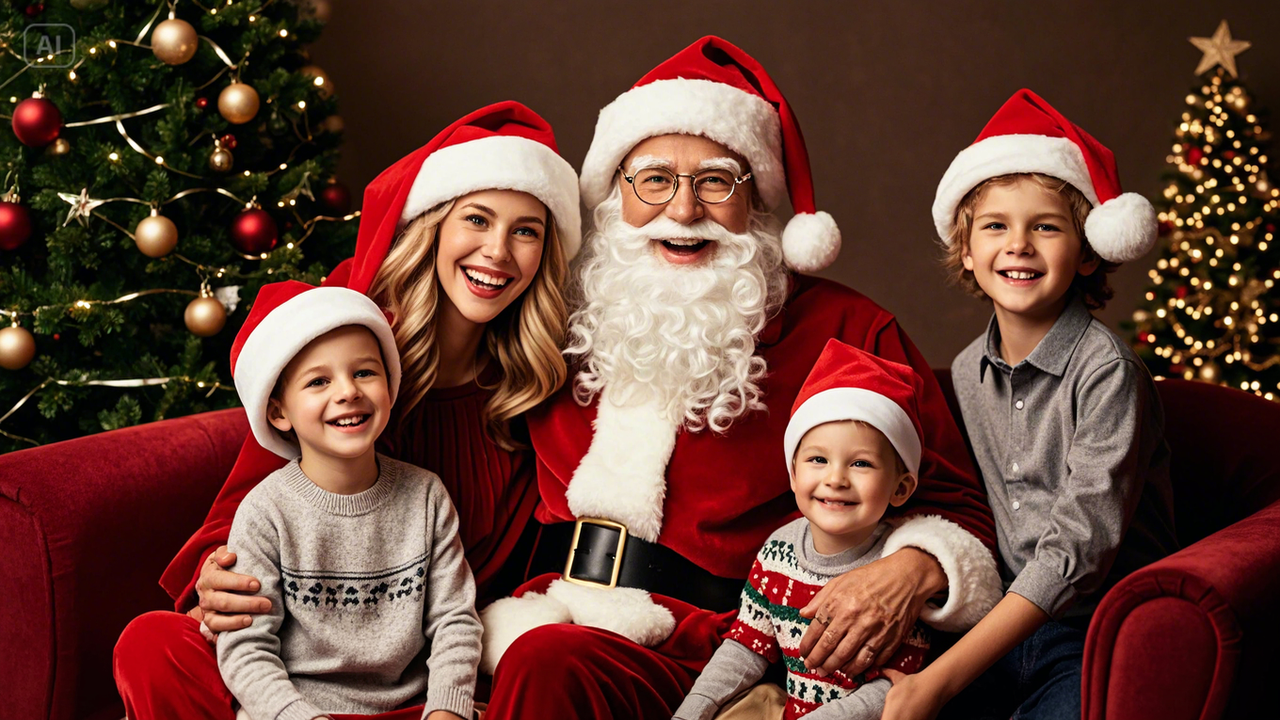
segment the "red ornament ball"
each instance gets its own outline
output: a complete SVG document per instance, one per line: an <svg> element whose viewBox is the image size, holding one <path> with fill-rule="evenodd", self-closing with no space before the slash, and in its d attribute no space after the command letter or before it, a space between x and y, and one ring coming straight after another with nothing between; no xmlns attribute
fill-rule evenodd
<svg viewBox="0 0 1280 720"><path fill-rule="evenodd" d="M1203 151L1198 147L1191 147L1187 154L1188 163L1192 165L1197 165L1204 156Z"/></svg>
<svg viewBox="0 0 1280 720"><path fill-rule="evenodd" d="M208 97L200 97L195 100L195 106L199 109L204 109L208 106L209 102Z"/></svg>
<svg viewBox="0 0 1280 720"><path fill-rule="evenodd" d="M28 17L36 17L43 13L45 7L43 3L36 3L26 7L24 11Z"/></svg>
<svg viewBox="0 0 1280 720"><path fill-rule="evenodd" d="M256 255L268 252L275 247L278 240L278 230L275 221L266 211L259 208L251 208L239 214L234 220L230 230L232 242L236 249L245 254Z"/></svg>
<svg viewBox="0 0 1280 720"><path fill-rule="evenodd" d="M233 134L228 133L221 137L219 140L224 147L229 150L232 150L236 148L238 142L236 138Z"/></svg>
<svg viewBox="0 0 1280 720"><path fill-rule="evenodd" d="M15 134L23 144L33 147L42 147L52 142L58 137L63 122L60 110L50 101L43 98L28 98L17 105L13 114L12 124Z"/></svg>
<svg viewBox="0 0 1280 720"><path fill-rule="evenodd" d="M1188 288L1184 285L1185 286L1180 286L1175 289L1175 296L1179 299L1185 299L1188 293Z"/></svg>
<svg viewBox="0 0 1280 720"><path fill-rule="evenodd" d="M352 203L352 197L350 189L341 182L333 181L320 190L320 200L327 209L340 215L344 215L351 211Z"/></svg>
<svg viewBox="0 0 1280 720"><path fill-rule="evenodd" d="M1175 227L1174 223L1171 221L1160 221L1158 224L1158 232L1159 236L1166 236L1170 234L1174 231Z"/></svg>
<svg viewBox="0 0 1280 720"><path fill-rule="evenodd" d="M0 203L0 250L11 251L17 249L26 243L32 232L31 218L28 209L20 204L6 201Z"/></svg>

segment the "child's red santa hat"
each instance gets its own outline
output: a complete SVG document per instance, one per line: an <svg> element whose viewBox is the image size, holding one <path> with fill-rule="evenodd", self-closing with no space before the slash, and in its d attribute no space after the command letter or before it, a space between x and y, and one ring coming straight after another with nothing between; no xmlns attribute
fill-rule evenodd
<svg viewBox="0 0 1280 720"><path fill-rule="evenodd" d="M536 113L518 102L504 101L470 113L443 130L427 144L386 169L366 187L354 261L347 287L367 293L398 232L417 216L446 201L480 190L514 190L528 193L544 203L552 215L566 260L573 258L581 244L581 221L577 176L572 167L558 153L552 127Z"/></svg>
<svg viewBox="0 0 1280 720"><path fill-rule="evenodd" d="M1114 154L1029 89L1022 89L1013 95L995 114L972 145L957 155L940 181L932 211L936 229L944 244L949 244L957 208L969 191L988 179L1010 174L1039 173L1065 181L1081 192L1093 206L1085 224L1085 237L1102 259L1114 262L1126 262L1139 258L1152 248L1157 238L1157 220L1155 210L1147 199L1135 193L1122 193Z"/></svg>
<svg viewBox="0 0 1280 720"><path fill-rule="evenodd" d="M883 433L901 457L909 472L918 476L922 454L923 431L919 418L919 398L923 390L923 381L911 367L883 359L834 339L828 342L801 389L793 407L791 418L784 435L787 466L791 472L796 451L805 434L820 424L841 421L863 421Z"/></svg>
<svg viewBox="0 0 1280 720"><path fill-rule="evenodd" d="M787 101L762 66L747 53L719 37L706 36L652 70L600 112L592 144L582 166L581 187L585 205L591 210L605 200L611 191L619 164L636 144L648 138L668 134L686 134L707 137L742 155L748 163L760 197L768 211L775 210L789 196L794 215L783 233L784 258L796 270L811 272L830 266L839 252L842 237L831 215L816 211L810 166L799 124Z"/></svg>
<svg viewBox="0 0 1280 720"><path fill-rule="evenodd" d="M280 375L291 360L312 341L328 332L344 326L359 325L372 331L381 347L391 401L394 405L400 381L401 366L393 332L382 310L363 293L341 287L315 287L295 280L266 285L260 290L245 322L234 340L231 351L231 370L237 391L245 408L254 437L262 447L287 459L298 457L299 447L288 441L269 423L267 413L270 397Z"/></svg>

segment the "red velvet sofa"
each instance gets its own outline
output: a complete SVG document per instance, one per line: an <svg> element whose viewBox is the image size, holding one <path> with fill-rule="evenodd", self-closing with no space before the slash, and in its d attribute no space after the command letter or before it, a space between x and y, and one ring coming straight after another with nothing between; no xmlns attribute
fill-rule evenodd
<svg viewBox="0 0 1280 720"><path fill-rule="evenodd" d="M171 420L0 456L0 718L117 720L124 715L111 674L112 647L122 628L139 613L172 607L156 579L190 533L198 527L232 465L248 429L242 411L230 410ZM1185 549L1132 575L1107 594L1087 634L1083 712L1087 719L1274 717L1279 712L1274 687L1280 630L1280 406L1238 391L1181 381L1160 382L1173 458L1177 530ZM949 376L938 373L949 393Z"/></svg>

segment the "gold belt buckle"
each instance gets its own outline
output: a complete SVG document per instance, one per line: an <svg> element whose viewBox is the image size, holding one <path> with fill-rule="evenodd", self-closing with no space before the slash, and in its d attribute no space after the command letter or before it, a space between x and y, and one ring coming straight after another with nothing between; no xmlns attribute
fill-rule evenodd
<svg viewBox="0 0 1280 720"><path fill-rule="evenodd" d="M623 554L628 534L627 527L620 523L598 518L580 518L576 521L570 550L563 574L562 579L568 582L584 586L602 588L613 588L617 586ZM575 578L570 575L574 561L583 523L619 530L619 535L610 580L607 584L592 580Z"/></svg>

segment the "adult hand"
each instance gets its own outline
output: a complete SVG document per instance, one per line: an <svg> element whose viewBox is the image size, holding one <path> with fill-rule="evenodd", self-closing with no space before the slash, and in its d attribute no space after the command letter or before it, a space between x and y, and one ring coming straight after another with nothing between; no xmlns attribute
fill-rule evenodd
<svg viewBox="0 0 1280 720"><path fill-rule="evenodd" d="M891 669L884 669L884 675L889 678L893 685L886 697L882 720L934 720L947 700L944 689L932 682L930 676L926 673L907 675Z"/></svg>
<svg viewBox="0 0 1280 720"><path fill-rule="evenodd" d="M228 570L236 562L236 556L224 545L212 553L203 564L195 587L199 596L199 617L194 610L189 615L203 622L213 634L246 627L252 622L251 614L261 614L271 610L271 600L247 594L259 591L261 586L257 578L235 573Z"/></svg>
<svg viewBox="0 0 1280 720"><path fill-rule="evenodd" d="M889 556L849 572L829 582L799 614L813 620L801 640L799 650L806 666L822 677L840 669L852 676L887 662L918 618L927 600L946 586L946 576L933 556L914 548L905 548Z"/></svg>

